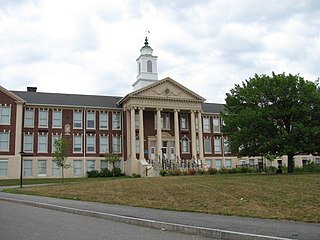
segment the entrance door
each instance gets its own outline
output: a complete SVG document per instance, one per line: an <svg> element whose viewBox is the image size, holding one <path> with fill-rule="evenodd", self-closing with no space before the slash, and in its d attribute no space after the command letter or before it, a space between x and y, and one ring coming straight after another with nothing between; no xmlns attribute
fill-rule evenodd
<svg viewBox="0 0 320 240"><path fill-rule="evenodd" d="M156 151L155 147L151 147L150 151L151 149L151 155L150 156L151 160L155 160L156 158Z"/></svg>
<svg viewBox="0 0 320 240"><path fill-rule="evenodd" d="M175 159L175 147L172 147L171 145L170 150L170 159L173 160Z"/></svg>
<svg viewBox="0 0 320 240"><path fill-rule="evenodd" d="M162 146L162 154L164 155L162 155L164 159L167 159L167 148L168 142L167 141L163 141Z"/></svg>

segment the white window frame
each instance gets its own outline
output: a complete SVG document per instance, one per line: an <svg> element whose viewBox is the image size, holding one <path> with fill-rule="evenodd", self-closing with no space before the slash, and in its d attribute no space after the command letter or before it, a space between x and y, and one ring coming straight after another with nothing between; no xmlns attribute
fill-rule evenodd
<svg viewBox="0 0 320 240"><path fill-rule="evenodd" d="M109 135L100 135L99 144L99 152L102 153L109 153ZM106 146L106 148L104 151L104 146ZM107 142L104 142L105 141Z"/></svg>
<svg viewBox="0 0 320 240"><path fill-rule="evenodd" d="M33 160L29 159L24 159L23 162L23 176L26 177L32 177L33 175ZM30 170L30 173L31 174L26 174L26 173L28 169L28 173L29 173ZM29 168L29 163L32 166L30 167Z"/></svg>
<svg viewBox="0 0 320 240"><path fill-rule="evenodd" d="M8 175L8 159L0 159L0 177L7 177Z"/></svg>
<svg viewBox="0 0 320 240"><path fill-rule="evenodd" d="M87 114L87 120L86 118L87 124L86 122L87 126L87 129L95 129L96 127L96 112L94 111L88 111ZM93 122L93 126L88 126L92 124Z"/></svg>
<svg viewBox="0 0 320 240"><path fill-rule="evenodd" d="M86 149L87 153L95 153L96 151L96 136L94 135L87 135L86 138Z"/></svg>
<svg viewBox="0 0 320 240"><path fill-rule="evenodd" d="M83 160L73 160L73 169L74 167L73 172L74 176L83 176Z"/></svg>
<svg viewBox="0 0 320 240"><path fill-rule="evenodd" d="M38 176L47 176L47 160L41 160L43 159L39 160L38 161ZM43 164L42 166L40 165Z"/></svg>
<svg viewBox="0 0 320 240"><path fill-rule="evenodd" d="M181 113L180 116L180 127L182 131L185 130L189 130L189 126L188 115L187 113Z"/></svg>
<svg viewBox="0 0 320 240"><path fill-rule="evenodd" d="M161 112L161 129L168 130L170 130L170 113L168 112ZM155 129L157 129L157 113L155 113L155 115L154 119L155 119L154 123L155 125Z"/></svg>
<svg viewBox="0 0 320 240"><path fill-rule="evenodd" d="M232 168L232 159L225 159L225 168ZM227 165L227 163L228 163L228 164ZM229 165L229 163L230 163L230 164Z"/></svg>
<svg viewBox="0 0 320 240"><path fill-rule="evenodd" d="M218 170L222 168L222 159L215 159L215 168ZM218 163L220 164L217 164Z"/></svg>
<svg viewBox="0 0 320 240"><path fill-rule="evenodd" d="M48 119L49 113L48 115L48 110L44 109L39 109L38 114L39 112L38 121L38 127L41 128L48 128Z"/></svg>
<svg viewBox="0 0 320 240"><path fill-rule="evenodd" d="M34 126L34 109L25 109L24 123L24 127L33 128Z"/></svg>
<svg viewBox="0 0 320 240"><path fill-rule="evenodd" d="M87 172L96 170L96 160L95 160L89 159L91 160L87 160Z"/></svg>
<svg viewBox="0 0 320 240"><path fill-rule="evenodd" d="M211 117L203 117L203 133L211 133L210 118Z"/></svg>
<svg viewBox="0 0 320 240"><path fill-rule="evenodd" d="M52 161L52 176L60 176L60 168L53 159Z"/></svg>
<svg viewBox="0 0 320 240"><path fill-rule="evenodd" d="M100 112L99 115L99 129L102 129L107 130L108 128L109 120L109 116L108 112Z"/></svg>
<svg viewBox="0 0 320 240"><path fill-rule="evenodd" d="M215 154L219 154L223 153L220 151L222 150L221 147L221 138L219 137L215 137L214 140L214 152Z"/></svg>
<svg viewBox="0 0 320 240"><path fill-rule="evenodd" d="M100 170L107 169L105 168L109 169L108 162L107 160L100 160Z"/></svg>
<svg viewBox="0 0 320 240"><path fill-rule="evenodd" d="M22 150L26 153L33 153L34 149L34 134L24 134L23 149L25 150ZM26 148L27 145L26 144L30 145L31 146L30 148ZM27 141L28 139L28 143ZM32 141L29 141L30 140Z"/></svg>
<svg viewBox="0 0 320 240"><path fill-rule="evenodd" d="M48 135L46 134L40 135L42 134L38 134L38 153L48 153Z"/></svg>
<svg viewBox="0 0 320 240"><path fill-rule="evenodd" d="M112 130L121 130L121 112L112 112Z"/></svg>
<svg viewBox="0 0 320 240"><path fill-rule="evenodd" d="M61 135L52 135L52 142L51 153L54 153L55 151L54 143L55 139L61 139Z"/></svg>
<svg viewBox="0 0 320 240"><path fill-rule="evenodd" d="M74 135L73 138L73 153L82 153L83 151L82 146L84 145L82 144L83 140L82 135ZM80 149L81 150L75 150L75 148L77 145L77 149L80 147Z"/></svg>
<svg viewBox="0 0 320 240"><path fill-rule="evenodd" d="M0 125L10 125L11 119L11 105L9 106L4 106L0 105ZM5 120L7 121L4 121Z"/></svg>
<svg viewBox="0 0 320 240"><path fill-rule="evenodd" d="M183 154L185 154L190 153L190 142L188 138L187 137L183 137L181 140L181 150Z"/></svg>
<svg viewBox="0 0 320 240"><path fill-rule="evenodd" d="M215 133L219 133L221 132L220 119L221 118L214 117L213 120L213 132Z"/></svg>
<svg viewBox="0 0 320 240"><path fill-rule="evenodd" d="M10 132L0 132L0 152L9 152L10 148Z"/></svg>
<svg viewBox="0 0 320 240"><path fill-rule="evenodd" d="M135 112L135 129L139 129L139 112Z"/></svg>
<svg viewBox="0 0 320 240"><path fill-rule="evenodd" d="M62 110L53 110L52 121L52 128L60 128L58 129L62 128Z"/></svg>
<svg viewBox="0 0 320 240"><path fill-rule="evenodd" d="M74 109L73 114L73 128L76 129L82 129L83 123L82 125L83 119L83 115L82 111L75 111Z"/></svg>
<svg viewBox="0 0 320 240"><path fill-rule="evenodd" d="M203 143L204 147L204 153L207 154L212 154L212 143L211 138L204 138L204 145Z"/></svg>
<svg viewBox="0 0 320 240"><path fill-rule="evenodd" d="M117 136L112 136L112 153L121 153L122 149L121 148L121 136L115 135Z"/></svg>
<svg viewBox="0 0 320 240"><path fill-rule="evenodd" d="M225 154L226 153L230 153L230 151L228 143L228 139L226 138L224 138L224 150L223 148Z"/></svg>

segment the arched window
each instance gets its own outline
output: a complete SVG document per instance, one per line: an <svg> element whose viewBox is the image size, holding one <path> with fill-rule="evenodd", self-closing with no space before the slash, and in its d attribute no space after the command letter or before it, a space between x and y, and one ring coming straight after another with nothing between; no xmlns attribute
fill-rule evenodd
<svg viewBox="0 0 320 240"><path fill-rule="evenodd" d="M147 72L152 72L152 62L153 61L149 60L147 62Z"/></svg>
<svg viewBox="0 0 320 240"><path fill-rule="evenodd" d="M182 153L188 153L190 152L189 145L189 140L185 135L181 140L181 145Z"/></svg>

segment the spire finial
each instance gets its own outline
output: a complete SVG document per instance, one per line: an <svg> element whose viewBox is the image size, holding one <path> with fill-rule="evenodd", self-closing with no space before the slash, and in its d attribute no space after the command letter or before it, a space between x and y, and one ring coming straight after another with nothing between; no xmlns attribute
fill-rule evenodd
<svg viewBox="0 0 320 240"><path fill-rule="evenodd" d="M146 35L144 45L147 46L148 46L149 42L148 44L148 39Z"/></svg>

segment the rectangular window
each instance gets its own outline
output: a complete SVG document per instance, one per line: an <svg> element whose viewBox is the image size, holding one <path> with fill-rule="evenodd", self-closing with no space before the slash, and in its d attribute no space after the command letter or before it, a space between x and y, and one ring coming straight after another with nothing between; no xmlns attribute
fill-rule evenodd
<svg viewBox="0 0 320 240"><path fill-rule="evenodd" d="M112 136L112 153L121 153L121 136Z"/></svg>
<svg viewBox="0 0 320 240"><path fill-rule="evenodd" d="M26 127L34 127L34 109L25 109L24 125Z"/></svg>
<svg viewBox="0 0 320 240"><path fill-rule="evenodd" d="M189 149L189 140L187 138L183 138L181 141L182 147L182 153L189 153L190 152Z"/></svg>
<svg viewBox="0 0 320 240"><path fill-rule="evenodd" d="M59 139L62 137L59 135L52 135L52 151L50 152L54 153L55 152L54 141Z"/></svg>
<svg viewBox="0 0 320 240"><path fill-rule="evenodd" d="M88 172L93 171L96 169L95 162L95 160L87 160L87 170Z"/></svg>
<svg viewBox="0 0 320 240"><path fill-rule="evenodd" d="M74 160L74 176L82 176L82 160Z"/></svg>
<svg viewBox="0 0 320 240"><path fill-rule="evenodd" d="M212 167L212 160L210 159L206 159L205 162L208 167Z"/></svg>
<svg viewBox="0 0 320 240"><path fill-rule="evenodd" d="M215 161L216 169L221 169L222 165L222 160L220 159L216 159Z"/></svg>
<svg viewBox="0 0 320 240"><path fill-rule="evenodd" d="M165 112L161 112L161 128L164 129L170 129L170 114ZM155 130L157 127L157 115L155 112Z"/></svg>
<svg viewBox="0 0 320 240"><path fill-rule="evenodd" d="M140 154L140 143L139 138L136 138L136 142L135 140L136 144L135 143L136 146L136 153L139 154Z"/></svg>
<svg viewBox="0 0 320 240"><path fill-rule="evenodd" d="M76 153L81 153L82 151L82 135L74 135L73 148L73 152Z"/></svg>
<svg viewBox="0 0 320 240"><path fill-rule="evenodd" d="M48 136L46 135L38 135L38 152L41 153L47 153L48 151Z"/></svg>
<svg viewBox="0 0 320 240"><path fill-rule="evenodd" d="M87 134L87 152L90 153L88 152L93 153L95 153L96 143L96 139L95 135L92 136L88 136Z"/></svg>
<svg viewBox="0 0 320 240"><path fill-rule="evenodd" d="M210 118L206 117L203 117L203 132L206 133L211 133L210 126Z"/></svg>
<svg viewBox="0 0 320 240"><path fill-rule="evenodd" d="M217 154L221 154L221 139L220 137L216 137L214 140L214 152Z"/></svg>
<svg viewBox="0 0 320 240"><path fill-rule="evenodd" d="M213 132L216 133L220 133L220 119L218 118L213 118Z"/></svg>
<svg viewBox="0 0 320 240"><path fill-rule="evenodd" d="M232 160L230 159L225 159L225 168L232 168Z"/></svg>
<svg viewBox="0 0 320 240"><path fill-rule="evenodd" d="M9 106L0 106L0 124L3 125L8 125L10 124L11 112L11 107Z"/></svg>
<svg viewBox="0 0 320 240"><path fill-rule="evenodd" d="M24 134L24 152L29 153L33 153L33 143L34 137L33 139L33 134Z"/></svg>
<svg viewBox="0 0 320 240"><path fill-rule="evenodd" d="M249 159L249 166L254 166L255 164L255 159Z"/></svg>
<svg viewBox="0 0 320 240"><path fill-rule="evenodd" d="M188 120L188 114L182 113L181 112L180 119L181 130L187 130L189 129Z"/></svg>
<svg viewBox="0 0 320 240"><path fill-rule="evenodd" d="M24 160L23 163L24 161L23 165L24 171L24 176L27 177L31 177L32 175L32 160Z"/></svg>
<svg viewBox="0 0 320 240"><path fill-rule="evenodd" d="M62 128L62 111L57 110L53 110L53 122L52 124L53 128Z"/></svg>
<svg viewBox="0 0 320 240"><path fill-rule="evenodd" d="M9 147L10 133L8 132L0 132L0 151L9 151Z"/></svg>
<svg viewBox="0 0 320 240"><path fill-rule="evenodd" d="M39 110L39 120L38 127L41 128L47 128L48 126L48 110Z"/></svg>
<svg viewBox="0 0 320 240"><path fill-rule="evenodd" d="M204 141L204 150L205 154L211 154L212 152L211 142L211 138L205 138Z"/></svg>
<svg viewBox="0 0 320 240"><path fill-rule="evenodd" d="M224 140L224 152L226 153L230 153L230 151L228 141L225 137Z"/></svg>
<svg viewBox="0 0 320 240"><path fill-rule="evenodd" d="M100 116L99 120L100 120L99 128L102 129L108 129L108 113L106 112L100 112Z"/></svg>
<svg viewBox="0 0 320 240"><path fill-rule="evenodd" d="M52 162L52 176L60 176L60 168L54 160Z"/></svg>
<svg viewBox="0 0 320 240"><path fill-rule="evenodd" d="M121 128L121 116L120 112L113 112L112 115L112 129L115 130L120 130Z"/></svg>
<svg viewBox="0 0 320 240"><path fill-rule="evenodd" d="M87 128L90 129L95 129L95 112L87 112Z"/></svg>
<svg viewBox="0 0 320 240"><path fill-rule="evenodd" d="M200 148L199 139L197 135L196 140L196 151L198 155L200 152Z"/></svg>
<svg viewBox="0 0 320 240"><path fill-rule="evenodd" d="M196 117L195 120L195 127L197 133L199 129L199 124L198 117Z"/></svg>
<svg viewBox="0 0 320 240"><path fill-rule="evenodd" d="M46 173L47 169L47 161L45 160L38 160L38 176L46 176L47 172Z"/></svg>
<svg viewBox="0 0 320 240"><path fill-rule="evenodd" d="M100 148L99 152L102 153L109 153L109 136L100 136L100 143L99 150Z"/></svg>
<svg viewBox="0 0 320 240"><path fill-rule="evenodd" d="M320 158L315 158L315 163L316 165L320 165Z"/></svg>
<svg viewBox="0 0 320 240"><path fill-rule="evenodd" d="M100 163L100 169L103 170L104 169L108 169L108 162L105 160L101 160Z"/></svg>
<svg viewBox="0 0 320 240"><path fill-rule="evenodd" d="M73 127L76 129L81 129L82 127L82 112L80 111L74 111L73 114Z"/></svg>
<svg viewBox="0 0 320 240"><path fill-rule="evenodd" d="M135 129L139 129L139 112L135 112Z"/></svg>
<svg viewBox="0 0 320 240"><path fill-rule="evenodd" d="M0 177L6 177L8 174L8 160L6 160L0 159Z"/></svg>

